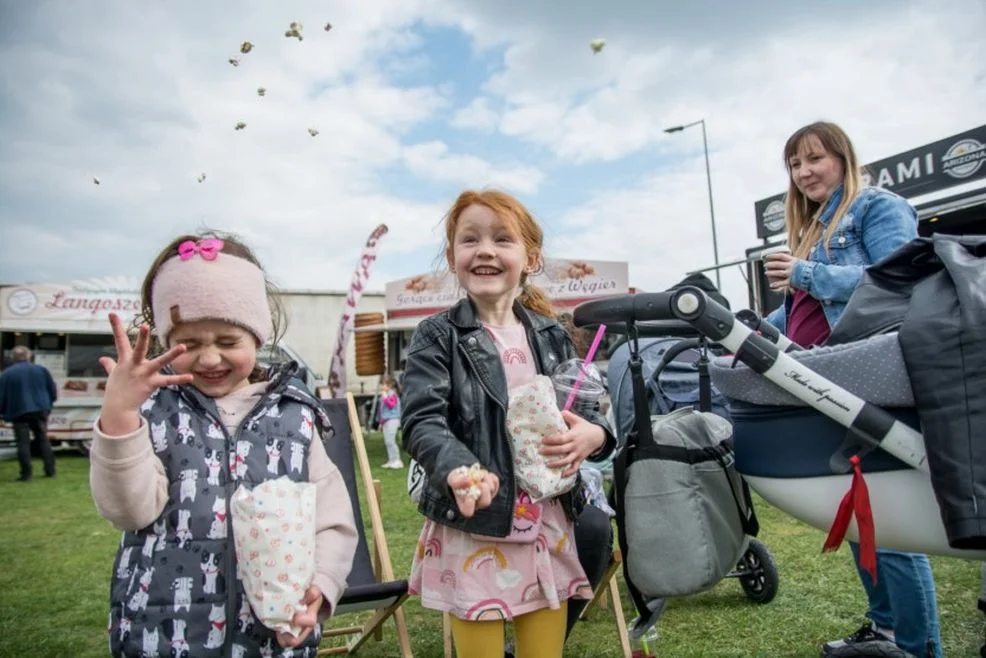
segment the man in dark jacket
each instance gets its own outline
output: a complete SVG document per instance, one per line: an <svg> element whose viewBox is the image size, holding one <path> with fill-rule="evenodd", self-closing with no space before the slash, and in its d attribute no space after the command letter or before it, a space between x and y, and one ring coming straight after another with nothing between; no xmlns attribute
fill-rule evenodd
<svg viewBox="0 0 986 658"><path fill-rule="evenodd" d="M0 374L0 417L12 423L17 445L21 473L18 481L30 481L32 477L31 450L31 434L38 442L44 464L45 475L52 478L55 474L55 464L52 449L47 436L47 420L57 396L57 388L47 368L31 363L31 351L23 346L16 346L11 353L13 364Z"/></svg>

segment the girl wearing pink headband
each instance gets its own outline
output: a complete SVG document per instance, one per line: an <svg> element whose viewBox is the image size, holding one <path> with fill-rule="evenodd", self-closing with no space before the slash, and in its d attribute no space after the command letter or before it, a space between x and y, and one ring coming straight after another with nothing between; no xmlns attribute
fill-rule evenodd
<svg viewBox="0 0 986 658"><path fill-rule="evenodd" d="M282 312L273 289L250 249L231 236L183 236L171 242L154 261L142 285L143 321L132 346L119 316L110 315L118 358L100 360L108 375L102 411L95 424L90 473L91 490L99 512L124 532L116 559L110 597L110 642L112 656L164 655L177 647L187 655L314 656L321 638L320 623L329 618L343 592L356 549L357 535L346 485L325 451L321 437L332 428L321 406L295 375L298 365L293 362L264 373L257 368L257 350L280 334ZM238 574L230 501L235 489L283 477L316 485L315 576L306 591L299 591L292 625L302 628L298 635L270 630L255 617ZM160 356L148 357L153 333L160 345Z"/></svg>

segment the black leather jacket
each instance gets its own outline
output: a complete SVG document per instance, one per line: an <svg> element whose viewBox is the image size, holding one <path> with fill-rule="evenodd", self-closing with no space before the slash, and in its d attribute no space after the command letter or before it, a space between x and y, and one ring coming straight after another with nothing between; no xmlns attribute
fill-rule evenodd
<svg viewBox="0 0 986 658"><path fill-rule="evenodd" d="M409 345L401 389L403 444L408 453L422 465L428 477L419 502L419 511L434 521L472 533L503 538L510 533L516 495L511 444L506 426L507 388L506 379L497 349L477 318L472 304L466 297L447 310L427 318L417 328ZM515 302L514 312L525 326L539 374L550 374L559 363L576 356L570 337L554 320L532 312ZM468 466L477 462L498 476L501 486L490 507L478 511L470 520L462 517L447 484L448 473L460 466ZM573 489L559 498L573 521L584 505L580 480ZM604 427L607 442L594 459L603 460L616 448L616 442L606 420L597 412L587 420Z"/></svg>

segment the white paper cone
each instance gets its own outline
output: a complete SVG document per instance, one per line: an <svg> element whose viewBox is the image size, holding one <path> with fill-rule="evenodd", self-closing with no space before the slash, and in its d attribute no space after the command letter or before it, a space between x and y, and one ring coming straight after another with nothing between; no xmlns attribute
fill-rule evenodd
<svg viewBox="0 0 986 658"><path fill-rule="evenodd" d="M540 502L554 497L571 489L576 482L577 474L567 477L562 477L563 468L553 469L547 466L548 458L539 453L543 438L568 431L556 401L556 393L550 378L539 375L529 384L512 389L509 395L507 426L513 446L515 476L521 488L529 493L533 502Z"/></svg>
<svg viewBox="0 0 986 658"><path fill-rule="evenodd" d="M244 585L246 596L258 620L272 630L298 635L302 630L291 623L295 613L305 611L304 596L315 575L315 485L307 482L294 482L285 476L259 484L251 490L240 484L231 498L232 524L238 564L238 574Z"/></svg>

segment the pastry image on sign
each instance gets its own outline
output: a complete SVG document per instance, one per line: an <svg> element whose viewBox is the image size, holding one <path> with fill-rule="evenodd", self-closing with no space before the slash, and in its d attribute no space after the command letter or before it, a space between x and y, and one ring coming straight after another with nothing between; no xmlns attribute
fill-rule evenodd
<svg viewBox="0 0 986 658"><path fill-rule="evenodd" d="M417 275L409 280L405 285L405 290L421 293L434 288L434 280L429 275Z"/></svg>

